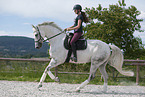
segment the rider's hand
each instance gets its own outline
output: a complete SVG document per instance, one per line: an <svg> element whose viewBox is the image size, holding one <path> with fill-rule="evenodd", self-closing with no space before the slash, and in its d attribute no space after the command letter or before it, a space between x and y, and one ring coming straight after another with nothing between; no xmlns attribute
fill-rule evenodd
<svg viewBox="0 0 145 97"><path fill-rule="evenodd" d="M65 29L63 30L65 31L70 31L72 29L67 28Z"/></svg>
<svg viewBox="0 0 145 97"><path fill-rule="evenodd" d="M67 28L65 28L64 31L67 31Z"/></svg>

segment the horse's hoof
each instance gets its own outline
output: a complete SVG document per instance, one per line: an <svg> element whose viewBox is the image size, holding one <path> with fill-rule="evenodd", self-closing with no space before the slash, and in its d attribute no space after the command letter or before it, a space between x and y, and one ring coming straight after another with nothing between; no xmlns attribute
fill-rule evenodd
<svg viewBox="0 0 145 97"><path fill-rule="evenodd" d="M40 84L39 83L38 88L41 88L42 86L42 84Z"/></svg>
<svg viewBox="0 0 145 97"><path fill-rule="evenodd" d="M57 76L55 79L56 82L60 82L60 80Z"/></svg>
<svg viewBox="0 0 145 97"><path fill-rule="evenodd" d="M76 92L80 92L80 89L78 88L77 87Z"/></svg>
<svg viewBox="0 0 145 97"><path fill-rule="evenodd" d="M76 92L80 92L80 90L76 90Z"/></svg>

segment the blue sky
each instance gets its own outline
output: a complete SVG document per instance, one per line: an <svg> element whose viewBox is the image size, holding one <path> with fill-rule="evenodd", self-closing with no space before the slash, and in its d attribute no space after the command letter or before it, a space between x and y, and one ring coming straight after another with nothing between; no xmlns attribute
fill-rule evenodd
<svg viewBox="0 0 145 97"><path fill-rule="evenodd" d="M31 25L32 24L36 25L43 22L48 21L52 21L59 25L62 29L66 28L72 25L75 17L76 16L72 10L72 7L76 4L80 4L83 6L83 10L86 7L92 8L93 7L97 7L99 3L100 4L101 4L103 8L107 8L110 6L109 5L118 3L118 0L0 0L0 36L8 35L9 36L24 36L34 38L33 33ZM144 21L141 23L142 29L145 29L145 5L144 7L145 1L145 0L125 0L125 2L127 5L127 7L134 5L141 13L141 15L137 18L141 18L144 19ZM144 44L145 44L145 32L141 33L137 32L134 33L135 36L139 36L141 37Z"/></svg>

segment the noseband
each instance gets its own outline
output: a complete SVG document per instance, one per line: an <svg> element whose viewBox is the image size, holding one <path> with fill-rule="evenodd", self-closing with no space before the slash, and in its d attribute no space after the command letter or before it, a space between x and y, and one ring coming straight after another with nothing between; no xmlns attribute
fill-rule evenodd
<svg viewBox="0 0 145 97"><path fill-rule="evenodd" d="M51 37L44 40L44 38L42 37L39 29L37 25L36 27L36 31L37 30L40 37L40 39L37 39L39 40L34 42L40 42L38 41L43 40L43 42L47 42L46 41L51 39L63 33L65 33L65 31L61 31L61 32Z"/></svg>
<svg viewBox="0 0 145 97"><path fill-rule="evenodd" d="M41 35L38 27L36 25L36 29L38 33L37 34L41 37L36 41L34 42L39 42L40 40L44 40L44 39Z"/></svg>

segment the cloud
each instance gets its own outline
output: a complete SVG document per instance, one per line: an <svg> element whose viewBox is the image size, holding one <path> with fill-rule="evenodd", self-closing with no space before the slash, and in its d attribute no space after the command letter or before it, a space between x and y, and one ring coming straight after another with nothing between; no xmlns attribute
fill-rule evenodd
<svg viewBox="0 0 145 97"><path fill-rule="evenodd" d="M108 7L110 3L111 4L115 4L119 2L116 1L115 3L114 0L82 0L50 0L0 0L0 14L6 13L10 13L16 15L20 15L20 16L36 18L41 17L49 18L63 21L68 22L72 21L74 19L75 15L72 10L72 7L76 4L80 4L83 6L83 10L86 7L92 8L90 7L97 7L99 3L100 4L104 7ZM144 11L142 15L141 13L141 17L145 17L145 13ZM126 2L128 2L127 0Z"/></svg>
<svg viewBox="0 0 145 97"><path fill-rule="evenodd" d="M27 17L43 17L59 19L67 21L71 18L75 16L74 15L72 11L72 6L74 5L67 0L63 0L59 1L57 0L53 0L53 3L52 0L0 0L0 13L7 12L5 13L10 13L20 15Z"/></svg>
<svg viewBox="0 0 145 97"><path fill-rule="evenodd" d="M63 14L68 14L68 9L64 8L67 6L64 6L60 1L60 4L57 0L53 0L53 2L50 0L0 0L0 10L1 14L3 12L15 14L20 15L27 17L46 17L51 18L55 17L59 19L61 19L61 17L67 18L65 17L67 16ZM64 0L61 1L64 2ZM67 5L67 2L66 3Z"/></svg>
<svg viewBox="0 0 145 97"><path fill-rule="evenodd" d="M33 25L30 23L22 23L25 25Z"/></svg>
<svg viewBox="0 0 145 97"><path fill-rule="evenodd" d="M83 6L83 10L86 7L98 6L98 2L94 0L89 0L89 2L84 0L52 0L54 1L50 0L0 0L0 14L5 13L9 13L18 15L26 17L44 17L56 19L64 21L72 21L73 18L74 20L75 14L73 12L72 7L76 4L81 4Z"/></svg>

